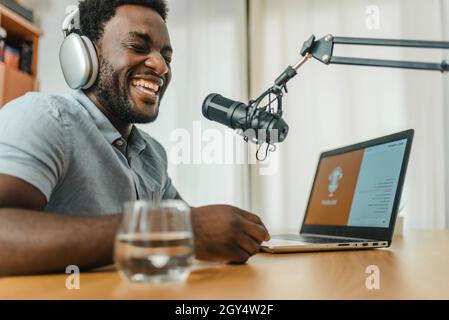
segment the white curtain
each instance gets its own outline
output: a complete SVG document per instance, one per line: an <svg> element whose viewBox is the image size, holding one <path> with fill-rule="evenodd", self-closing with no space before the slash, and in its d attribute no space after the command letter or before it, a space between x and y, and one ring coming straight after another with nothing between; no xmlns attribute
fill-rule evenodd
<svg viewBox="0 0 449 320"><path fill-rule="evenodd" d="M449 77L446 76L443 80L444 100L444 115L445 133L444 137L445 141L445 167L446 169L444 177L445 181L445 186L444 190L449 192L449 128L447 124L449 124ZM447 42L449 39L449 1L441 0L441 16L443 33L443 37ZM445 227L449 229L449 197L446 192L445 201L445 207L446 211L445 220ZM449 62L449 51L446 51L444 55L445 60Z"/></svg>
<svg viewBox="0 0 449 320"><path fill-rule="evenodd" d="M449 4L447 0L339 0L250 0L250 52L248 52L246 0L169 0L170 12L168 22L174 48L173 81L163 102L159 121L142 127L164 144L169 154L169 171L182 196L192 204L227 203L251 209L262 216L271 229L298 228L303 215L318 157L321 151L410 128L416 128L416 136L405 186L402 211L407 227L440 228L449 226L447 191L449 187L449 92L449 77L438 73L340 66L326 66L314 61L307 64L289 86L290 92L285 99L285 116L291 128L288 139L268 161L259 165L215 164L205 163L201 153L212 144L220 146L223 159L228 153L245 151L246 145L236 135L232 146L220 140L227 129L203 119L200 108L205 96L213 91L243 102L255 97L271 85L278 74L298 59L301 45L312 33L319 37L329 33L340 36L449 40ZM39 73L42 91L56 93L66 91L57 57L62 36L60 28L66 6L78 2L74 0L22 0L24 4L33 9L44 33L40 48ZM374 48L356 49L342 47L335 54L392 59L415 59L439 61L444 57L439 51ZM190 148L185 163L177 165L176 152L182 132L189 134ZM377 9L379 19L377 27L371 18ZM248 160L254 161L254 152Z"/></svg>
<svg viewBox="0 0 449 320"><path fill-rule="evenodd" d="M248 100L247 88L246 19L245 0L169 0L170 11L168 21L168 26L174 51L173 70L173 81L161 106L160 118L154 123L142 127L164 144L169 154L169 172L182 197L192 205L201 205L218 203L231 204L249 209L249 179L248 166L227 160L231 153L245 155L244 151L246 147L242 140L235 137L231 131L218 124L205 120L201 112L201 105L207 95L215 92L231 98L243 101Z"/></svg>
<svg viewBox="0 0 449 320"><path fill-rule="evenodd" d="M251 169L252 209L261 213L271 229L297 228L302 220L320 152L342 146L411 128L417 129L407 176L402 206L407 228L448 228L447 196L448 134L448 80L437 72L368 68L349 66L325 66L314 60L304 66L296 79L291 82L285 101L286 118L291 128L288 141L278 148L279 167L276 174L265 176L259 175L257 165ZM330 33L339 36L441 40L449 40L447 0L412 0L408 1L390 0L369 1L351 0L252 0L251 5L251 96L255 96L271 85L276 76L288 65L297 61L302 43L312 34L320 37ZM443 57L442 51L416 50L365 47L361 49L340 47L335 55L362 56L384 59L408 59L440 62Z"/></svg>

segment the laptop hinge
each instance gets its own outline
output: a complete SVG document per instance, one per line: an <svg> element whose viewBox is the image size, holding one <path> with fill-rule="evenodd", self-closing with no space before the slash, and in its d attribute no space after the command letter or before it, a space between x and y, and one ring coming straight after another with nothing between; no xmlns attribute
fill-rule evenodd
<svg viewBox="0 0 449 320"><path fill-rule="evenodd" d="M303 236L312 237L323 238L327 238L346 239L356 240L367 241L380 241L378 240L372 239L368 239L351 237L345 236L347 237L328 235L318 234L302 233L299 235Z"/></svg>

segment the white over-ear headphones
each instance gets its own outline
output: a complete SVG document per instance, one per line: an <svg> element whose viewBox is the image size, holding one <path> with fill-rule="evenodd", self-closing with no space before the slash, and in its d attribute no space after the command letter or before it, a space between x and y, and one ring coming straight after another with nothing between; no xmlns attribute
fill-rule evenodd
<svg viewBox="0 0 449 320"><path fill-rule="evenodd" d="M77 8L69 13L63 23L62 30L65 38L60 48L59 58L64 77L68 85L73 89L87 89L93 86L98 76L99 68L98 57L94 46L91 40L85 36L81 36L76 32L75 19L79 14L79 9Z"/></svg>

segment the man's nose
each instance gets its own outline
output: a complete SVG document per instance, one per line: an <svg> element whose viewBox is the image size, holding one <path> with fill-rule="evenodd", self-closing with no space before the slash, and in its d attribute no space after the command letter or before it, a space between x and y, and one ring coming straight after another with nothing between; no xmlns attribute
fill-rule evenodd
<svg viewBox="0 0 449 320"><path fill-rule="evenodd" d="M153 53L148 56L148 57L145 62L145 65L149 68L156 72L159 76L163 76L169 72L169 68L165 60L161 54L159 53Z"/></svg>

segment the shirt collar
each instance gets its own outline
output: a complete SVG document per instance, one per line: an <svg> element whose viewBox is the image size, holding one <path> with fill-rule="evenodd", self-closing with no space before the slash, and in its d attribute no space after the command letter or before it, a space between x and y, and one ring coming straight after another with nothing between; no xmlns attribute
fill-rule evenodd
<svg viewBox="0 0 449 320"><path fill-rule="evenodd" d="M77 100L84 108L88 113L101 133L110 144L113 144L114 142L122 137L118 131L112 124L109 120L98 108L85 94L82 90L76 90L71 93L75 100Z"/></svg>
<svg viewBox="0 0 449 320"><path fill-rule="evenodd" d="M136 149L137 153L140 154L146 147L146 141L139 130L136 126L133 126L131 133L128 140L129 140L129 144L133 145Z"/></svg>

